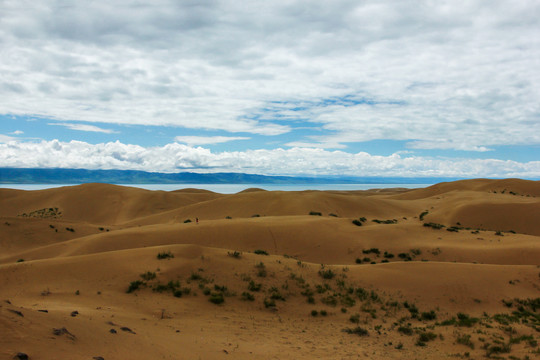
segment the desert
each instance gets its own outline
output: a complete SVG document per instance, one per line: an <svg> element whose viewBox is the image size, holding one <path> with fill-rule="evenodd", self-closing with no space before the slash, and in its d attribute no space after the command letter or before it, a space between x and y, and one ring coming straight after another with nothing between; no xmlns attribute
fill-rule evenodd
<svg viewBox="0 0 540 360"><path fill-rule="evenodd" d="M253 188L232 195L191 188L174 191L151 191L133 187L94 183L34 191L0 188L0 358L5 359L350 359L535 359L540 355L540 181L515 179L474 179L442 183L419 189L376 189L364 191L269 191Z"/></svg>

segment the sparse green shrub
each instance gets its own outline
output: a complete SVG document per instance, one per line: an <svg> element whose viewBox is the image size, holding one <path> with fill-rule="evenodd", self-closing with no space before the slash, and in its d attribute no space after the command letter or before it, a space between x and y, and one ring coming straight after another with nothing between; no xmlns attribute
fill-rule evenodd
<svg viewBox="0 0 540 360"><path fill-rule="evenodd" d="M327 316L327 311L323 309L323 310L320 311L320 315L323 316Z"/></svg>
<svg viewBox="0 0 540 360"><path fill-rule="evenodd" d="M335 277L335 273L330 269L325 270L323 269L322 269L318 272L321 277L325 279L331 279Z"/></svg>
<svg viewBox="0 0 540 360"><path fill-rule="evenodd" d="M469 347L472 349L474 349L474 344L471 340L471 335L465 334L458 334L456 338L456 342L459 344L461 344Z"/></svg>
<svg viewBox="0 0 540 360"><path fill-rule="evenodd" d="M369 249L364 249L361 251L365 254L369 254L372 253L377 255L378 257L380 254L380 250L377 248L371 248Z"/></svg>
<svg viewBox="0 0 540 360"><path fill-rule="evenodd" d="M413 329L408 326L401 326L399 327L398 328L398 332L399 332L405 335L410 336L413 334Z"/></svg>
<svg viewBox="0 0 540 360"><path fill-rule="evenodd" d="M458 313L457 315L458 321L457 320L457 325L461 327L471 327L479 321L479 319L477 318L472 318L467 314L462 313Z"/></svg>
<svg viewBox="0 0 540 360"><path fill-rule="evenodd" d="M384 220L374 219L373 222L380 224L395 224L399 221L396 219L392 219Z"/></svg>
<svg viewBox="0 0 540 360"><path fill-rule="evenodd" d="M357 264L361 264L362 263L362 259L358 258L356 258L355 263Z"/></svg>
<svg viewBox="0 0 540 360"><path fill-rule="evenodd" d="M260 215L259 214L255 214L250 217L260 217Z"/></svg>
<svg viewBox="0 0 540 360"><path fill-rule="evenodd" d="M333 217L337 217L339 216L333 213L329 213L328 215Z"/></svg>
<svg viewBox="0 0 540 360"><path fill-rule="evenodd" d="M341 305L348 307L352 307L353 306L356 304L356 301L347 294L341 297Z"/></svg>
<svg viewBox="0 0 540 360"><path fill-rule="evenodd" d="M161 260L163 259L174 258L174 255L169 251L165 252L161 252L157 254L157 259Z"/></svg>
<svg viewBox="0 0 540 360"><path fill-rule="evenodd" d="M232 219L232 217L230 216L226 216L225 219Z"/></svg>
<svg viewBox="0 0 540 360"><path fill-rule="evenodd" d="M269 255L267 251L258 249L254 251L255 254L260 255Z"/></svg>
<svg viewBox="0 0 540 360"><path fill-rule="evenodd" d="M388 259L394 258L394 254L390 253L389 253L386 251L385 251L383 256Z"/></svg>
<svg viewBox="0 0 540 360"><path fill-rule="evenodd" d="M285 301L285 299L282 295L277 288L273 287L269 290L270 294L270 299L274 300L278 300Z"/></svg>
<svg viewBox="0 0 540 360"><path fill-rule="evenodd" d="M359 336L368 336L369 334L367 330L359 326L356 327L351 329L352 328L345 328L343 331L349 334L355 334Z"/></svg>
<svg viewBox="0 0 540 360"><path fill-rule="evenodd" d="M72 228L67 227L65 228L67 231L74 232L76 231Z"/></svg>
<svg viewBox="0 0 540 360"><path fill-rule="evenodd" d="M356 288L354 291L355 295L359 298L359 300L363 301L369 298L369 292L362 288Z"/></svg>
<svg viewBox="0 0 540 360"><path fill-rule="evenodd" d="M214 284L214 290L219 291L223 293L227 292L227 287L223 285L224 286L220 286L216 284Z"/></svg>
<svg viewBox="0 0 540 360"><path fill-rule="evenodd" d="M409 253L400 253L399 252L398 257L404 260L405 261L412 261L412 258Z"/></svg>
<svg viewBox="0 0 540 360"><path fill-rule="evenodd" d="M314 294L313 290L308 287L304 289L301 293L301 295L306 296L313 296Z"/></svg>
<svg viewBox="0 0 540 360"><path fill-rule="evenodd" d="M447 319L445 320L440 323L442 325L440 326L445 326L456 325L457 323L457 321L455 317L451 317L453 318Z"/></svg>
<svg viewBox="0 0 540 360"><path fill-rule="evenodd" d="M15 262L20 263L25 261L25 260L21 258L19 259Z"/></svg>
<svg viewBox="0 0 540 360"><path fill-rule="evenodd" d="M431 228L439 230L445 227L444 225L430 222L428 223L424 223L423 226L426 227L431 227Z"/></svg>
<svg viewBox="0 0 540 360"><path fill-rule="evenodd" d="M321 298L321 302L324 304L331 306L336 306L337 304L337 299L335 296L331 295L326 297Z"/></svg>
<svg viewBox="0 0 540 360"><path fill-rule="evenodd" d="M318 311L316 310L312 310L311 312L311 316L315 317L318 316Z"/></svg>
<svg viewBox="0 0 540 360"><path fill-rule="evenodd" d="M254 295L248 292L243 292L241 296L242 296L242 300L249 301L254 301L255 299Z"/></svg>
<svg viewBox="0 0 540 360"><path fill-rule="evenodd" d="M418 313L419 311L415 304L409 304L406 300L403 304L403 305L410 313L412 318L416 318L418 317Z"/></svg>
<svg viewBox="0 0 540 360"><path fill-rule="evenodd" d="M189 279L195 281L201 280L203 279L201 275L195 272L192 272Z"/></svg>
<svg viewBox="0 0 540 360"><path fill-rule="evenodd" d="M322 213L321 212L311 211L310 210L309 215L316 216L322 216Z"/></svg>
<svg viewBox="0 0 540 360"><path fill-rule="evenodd" d="M377 293L373 290L371 290L369 294L369 298L373 301L376 302L380 301L380 299Z"/></svg>
<svg viewBox="0 0 540 360"><path fill-rule="evenodd" d="M353 224L357 226L361 226L363 225L361 221L357 219L354 219L352 222Z"/></svg>
<svg viewBox="0 0 540 360"><path fill-rule="evenodd" d="M143 286L144 282L140 280L135 280L137 281L132 281L129 286L126 292L129 293L131 293L139 289L142 284Z"/></svg>
<svg viewBox="0 0 540 360"><path fill-rule="evenodd" d="M416 344L418 346L425 346L425 342L426 343L433 340L437 338L437 336L435 333L431 332L420 332Z"/></svg>
<svg viewBox="0 0 540 360"><path fill-rule="evenodd" d="M220 292L214 292L210 294L209 301L215 304L220 304L224 302L225 300L223 294Z"/></svg>
<svg viewBox="0 0 540 360"><path fill-rule="evenodd" d="M262 284L260 283L255 283L252 279L248 284L248 290L253 291L257 291L257 292L261 290Z"/></svg>
<svg viewBox="0 0 540 360"><path fill-rule="evenodd" d="M237 258L237 259L241 257L242 253L237 251L233 251L235 252L228 252L228 256L235 258Z"/></svg>
<svg viewBox="0 0 540 360"><path fill-rule="evenodd" d="M330 287L327 283L323 284L318 284L315 286L317 293L321 294L326 292L332 289Z"/></svg>
<svg viewBox="0 0 540 360"><path fill-rule="evenodd" d="M183 293L183 291L178 289L179 290L174 290L173 292L173 296L178 298L182 297Z"/></svg>
<svg viewBox="0 0 540 360"><path fill-rule="evenodd" d="M421 315L421 319L424 320L435 320L437 316L436 315L435 311L432 310L428 312L422 312Z"/></svg>
<svg viewBox="0 0 540 360"><path fill-rule="evenodd" d="M509 343L507 344L501 343L503 344L493 345L485 344L488 346L485 346L486 354L487 357L491 357L494 354L509 353L511 349L511 345Z"/></svg>
<svg viewBox="0 0 540 360"><path fill-rule="evenodd" d="M266 267L264 263L261 262L256 265L255 266L257 270L257 276L260 277L265 277L267 276L267 272Z"/></svg>
<svg viewBox="0 0 540 360"><path fill-rule="evenodd" d="M349 320L350 322L358 324L360 321L360 315L358 314L354 314L350 316Z"/></svg>
<svg viewBox="0 0 540 360"><path fill-rule="evenodd" d="M424 217L430 212L427 210L426 210L419 215L419 220L422 221L423 221Z"/></svg>
<svg viewBox="0 0 540 360"><path fill-rule="evenodd" d="M419 249L410 249L410 251L413 255L417 256L421 255L422 251Z"/></svg>
<svg viewBox="0 0 540 360"><path fill-rule="evenodd" d="M156 273L154 272L147 271L146 273L140 274L140 277L144 280L148 281L156 278Z"/></svg>
<svg viewBox="0 0 540 360"><path fill-rule="evenodd" d="M161 293L168 290L168 287L166 285L162 284L157 284L153 289L153 291Z"/></svg>
<svg viewBox="0 0 540 360"><path fill-rule="evenodd" d="M269 298L265 298L263 302L265 307L267 308L271 307L275 307L276 305L275 300Z"/></svg>
<svg viewBox="0 0 540 360"><path fill-rule="evenodd" d="M183 222L186 223L191 223L192 222L191 219L187 219Z"/></svg>
<svg viewBox="0 0 540 360"><path fill-rule="evenodd" d="M182 293L185 295L189 295L191 291L191 288L187 287L183 287L185 288L182 288Z"/></svg>

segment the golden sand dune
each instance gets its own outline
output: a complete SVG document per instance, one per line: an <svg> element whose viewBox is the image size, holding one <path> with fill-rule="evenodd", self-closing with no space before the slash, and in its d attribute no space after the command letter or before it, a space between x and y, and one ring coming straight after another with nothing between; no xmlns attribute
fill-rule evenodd
<svg viewBox="0 0 540 360"><path fill-rule="evenodd" d="M539 353L540 305L539 186L537 181L480 179L435 185L426 189L404 190L274 192L251 189L237 194L225 195L194 189L164 192L100 184L91 184L39 191L0 190L0 358L11 359L19 353L27 353L30 359L146 359L163 358L314 359L368 359L513 358L536 358Z"/></svg>
<svg viewBox="0 0 540 360"><path fill-rule="evenodd" d="M212 192L200 191L176 192L152 191L136 188L104 184L86 184L78 186L72 186L36 191L26 191L6 189L0 189L0 196L3 206L0 210L0 216L18 216L31 213L41 209L51 209L58 208L60 212L59 218L70 221L77 221L98 224L115 224L139 217L176 208L221 196Z"/></svg>
<svg viewBox="0 0 540 360"><path fill-rule="evenodd" d="M503 179L499 180L485 179L474 179L472 180L464 180L452 182L439 183L426 188L409 191L404 194L396 196L397 197L410 200L430 197L454 191L466 191L487 192L496 194L531 197L540 197L540 188L539 181L534 181L518 179Z"/></svg>
<svg viewBox="0 0 540 360"><path fill-rule="evenodd" d="M31 260L90 254L145 247L178 244L190 244L248 252L259 249L275 255L288 255L303 261L337 265L347 265L356 264L357 259L362 259L364 263L379 262L385 259L389 262L402 261L408 256L417 260L445 262L465 262L469 263L534 265L540 257L540 250L537 246L537 237L508 233L497 235L491 231L483 231L473 234L469 231L448 232L443 230L427 230L417 219L390 225L370 223L360 227L352 225L351 220L331 217L299 216L265 217L259 218L205 221L199 223L151 225L107 232L101 232L67 241L53 241L53 233L49 238L50 244L36 245L31 248L26 247L18 252L12 251L8 257L0 257L0 262L12 262L20 258ZM377 248L379 253L363 253L367 250Z"/></svg>
<svg viewBox="0 0 540 360"><path fill-rule="evenodd" d="M145 217L138 218L126 223L130 225L143 225L161 223L182 222L188 219L214 220L229 218L243 218L267 216L283 216L317 214L328 216L334 216L352 218L366 216L384 218L391 218L399 216L413 216L421 211L422 207L412 203L398 200L349 194L340 194L318 191L291 192L277 191L258 191L254 192L244 192L229 196L225 196L210 200L196 203L176 209Z"/></svg>

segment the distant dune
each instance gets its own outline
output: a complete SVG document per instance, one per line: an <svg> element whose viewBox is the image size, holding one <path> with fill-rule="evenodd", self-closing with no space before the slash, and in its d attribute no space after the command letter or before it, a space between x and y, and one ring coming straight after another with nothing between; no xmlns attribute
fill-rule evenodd
<svg viewBox="0 0 540 360"><path fill-rule="evenodd" d="M0 189L0 358L10 359L23 352L31 359L143 359L166 358L311 359L315 358L356 359L527 358L533 359L539 355L538 334L540 327L540 181L477 179L444 183L421 189L375 189L368 191L269 191L253 188L229 196L195 188L166 192L103 184L89 184L36 191Z"/></svg>

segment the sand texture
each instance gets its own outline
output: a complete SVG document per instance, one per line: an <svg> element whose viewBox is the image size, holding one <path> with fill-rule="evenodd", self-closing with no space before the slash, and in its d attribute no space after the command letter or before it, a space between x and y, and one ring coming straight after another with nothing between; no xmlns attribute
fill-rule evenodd
<svg viewBox="0 0 540 360"><path fill-rule="evenodd" d="M538 359L540 353L540 181L475 179L438 184L427 188L356 191L312 191L290 192L249 189L230 196L192 188L168 192L101 184L88 184L36 191L0 189L0 359L12 359L22 352L30 359L326 359Z"/></svg>

